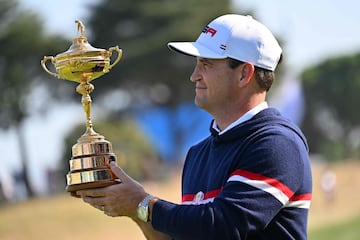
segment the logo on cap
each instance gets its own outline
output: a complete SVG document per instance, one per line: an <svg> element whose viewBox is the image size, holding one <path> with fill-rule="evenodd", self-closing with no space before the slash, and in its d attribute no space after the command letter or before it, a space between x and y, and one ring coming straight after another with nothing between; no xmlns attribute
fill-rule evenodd
<svg viewBox="0 0 360 240"><path fill-rule="evenodd" d="M217 30L211 27L207 26L202 30L202 33L206 33L204 34L210 33L212 38L215 34L216 34Z"/></svg>

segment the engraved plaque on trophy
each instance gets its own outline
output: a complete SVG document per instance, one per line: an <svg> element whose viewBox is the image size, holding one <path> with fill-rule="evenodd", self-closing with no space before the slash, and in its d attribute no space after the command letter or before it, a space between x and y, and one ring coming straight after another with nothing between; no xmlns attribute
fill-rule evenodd
<svg viewBox="0 0 360 240"><path fill-rule="evenodd" d="M72 158L69 160L70 170L66 177L67 181L66 191L73 192L83 189L102 187L111 185L118 182L109 167L109 162L117 160L113 152L111 143L102 136L94 131L91 119L91 101L90 93L94 90L94 86L90 82L95 79L100 77L111 70L120 60L122 56L122 51L118 46L112 47L107 50L92 47L88 42L85 36L85 28L81 21L77 20L75 22L81 35L73 40L73 43L68 50L55 56L45 56L41 62L41 65L45 71L51 75L61 79L73 81L79 83L75 90L82 95L81 101L86 118L86 131L77 141L72 147ZM53 72L48 69L45 62L50 61L56 71ZM117 56L112 64L110 58L113 52L117 52Z"/></svg>

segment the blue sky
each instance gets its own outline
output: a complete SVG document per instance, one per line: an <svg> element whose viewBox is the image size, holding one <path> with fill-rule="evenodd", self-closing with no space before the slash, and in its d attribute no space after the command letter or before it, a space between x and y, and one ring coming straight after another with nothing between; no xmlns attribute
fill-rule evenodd
<svg viewBox="0 0 360 240"><path fill-rule="evenodd" d="M289 70L295 74L308 67L327 58L360 52L360 16L359 12L360 2L355 0L344 0L340 1L330 0L308 0L296 1L274 0L234 0L234 5L242 11L253 11L256 18L269 27L275 35L280 37L286 42L284 47L286 63ZM79 103L71 106L60 106L45 116L33 116L25 123L26 133L26 138L29 144L29 160L32 165L50 169L58 163L53 161L61 151L62 136L68 133L70 127L59 120L60 115L69 122L76 122L83 113ZM39 13L43 20L46 29L50 32L63 34L71 39L78 35L74 20L79 19L85 23L88 12L87 5L100 0L65 0L57 1L19 0L23 7ZM0 131L0 150L7 158L2 160L2 166L0 170L0 177L5 175L7 171L17 169L20 165L16 141L13 131ZM40 188L43 183L41 168L37 167L31 175ZM46 140L48 144L39 151L39 145L33 145L33 139L53 139L50 141ZM209 15L209 20L214 17Z"/></svg>
<svg viewBox="0 0 360 240"><path fill-rule="evenodd" d="M360 2L355 0L344 0L340 1L334 0L304 0L300 1L270 0L265 1L257 0L246 1L236 0L237 4L240 8L253 9L258 19L268 26L274 33L284 39L286 43L284 49L286 52L285 58L290 67L299 70L330 57L349 54L356 52L360 52L360 28L358 24L360 21L360 13L359 15Z"/></svg>
<svg viewBox="0 0 360 240"><path fill-rule="evenodd" d="M286 55L284 56L289 67L295 71L299 71L326 58L340 55L349 54L356 51L360 51L360 28L358 24L360 21L360 2L356 0L306 0L298 1L276 0L233 0L235 8L241 11L253 11L256 18L265 24L273 31L275 35L281 37L285 42L284 48ZM85 22L88 11L87 5L101 1L99 0L69 0L53 1L21 0L22 5L27 8L39 13L43 17L46 28L51 32L62 33L71 38L78 35L74 22L77 18ZM216 16L209 16L209 20L214 17Z"/></svg>

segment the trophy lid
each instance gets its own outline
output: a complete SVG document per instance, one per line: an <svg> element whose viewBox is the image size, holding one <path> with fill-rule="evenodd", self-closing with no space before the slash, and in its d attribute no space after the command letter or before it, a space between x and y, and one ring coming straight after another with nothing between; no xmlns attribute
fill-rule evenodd
<svg viewBox="0 0 360 240"><path fill-rule="evenodd" d="M57 55L56 54L56 58L60 58L68 56L77 55L82 55L88 53L97 53L101 56L101 52L106 52L106 50L104 49L96 48L90 45L85 36L85 27L81 21L76 19L75 23L77 23L78 30L81 34L81 36L74 39L72 44L68 50L64 52Z"/></svg>

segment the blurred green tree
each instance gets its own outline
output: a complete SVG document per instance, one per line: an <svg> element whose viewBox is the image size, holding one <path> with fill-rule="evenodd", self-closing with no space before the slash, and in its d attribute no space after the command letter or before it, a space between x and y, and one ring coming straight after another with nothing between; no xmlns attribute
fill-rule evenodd
<svg viewBox="0 0 360 240"><path fill-rule="evenodd" d="M360 84L360 53L352 55L329 59L304 71L302 75L306 105L306 111L303 126L304 131L308 138L310 146L312 152L321 153L325 155L328 160L337 160L345 158L349 158L360 157L360 113L357 106L359 100Z"/></svg>
<svg viewBox="0 0 360 240"><path fill-rule="evenodd" d="M230 0L221 1L211 0L200 0L196 1L190 0L155 0L151 1L145 0L134 1L130 0L117 1L103 0L99 5L93 6L88 24L93 36L91 41L94 46L112 46L117 45L124 50L123 60L112 71L112 72L96 83L96 89L94 94L101 93L120 87L130 90L134 104L143 103L144 97L148 104L175 106L184 101L193 100L193 87L187 82L194 65L193 61L189 58L173 54L169 51L166 44L170 41L189 40L195 40L204 26L215 16L230 12Z"/></svg>
<svg viewBox="0 0 360 240"><path fill-rule="evenodd" d="M17 136L19 146L18 148L21 159L22 167L21 171L29 197L33 197L35 193L31 185L29 178L29 168L27 160L27 152L23 126L24 121L28 115L34 110L31 106L28 98L35 85L39 85L41 69L40 64L40 59L47 53L56 52L60 49L65 46L65 40L58 36L49 37L45 34L41 23L36 15L28 11L19 9L18 1L10 0L4 0L0 2L0 101L0 128L5 129L14 128Z"/></svg>

